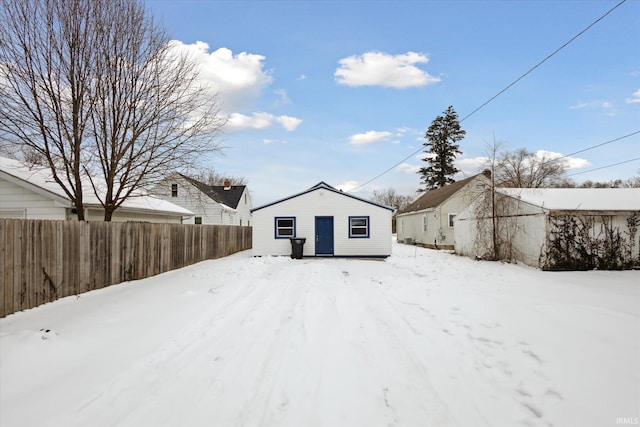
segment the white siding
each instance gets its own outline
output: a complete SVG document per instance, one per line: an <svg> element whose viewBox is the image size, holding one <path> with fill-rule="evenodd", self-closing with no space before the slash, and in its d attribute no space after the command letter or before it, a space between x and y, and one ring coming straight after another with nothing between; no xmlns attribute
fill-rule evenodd
<svg viewBox="0 0 640 427"><path fill-rule="evenodd" d="M245 187L244 191L236 209L237 211L233 226L236 225L248 226L252 225L252 213L251 215L252 204L251 197L247 187Z"/></svg>
<svg viewBox="0 0 640 427"><path fill-rule="evenodd" d="M454 227L449 227L449 215L459 213L475 199L482 190L476 186L485 182L485 178L480 176L470 182L438 206L420 211L401 214L397 216L398 225L397 230L398 241L401 242L406 238L410 238L416 243L433 246L437 244L440 247L453 249L454 245ZM423 217L427 215L427 231L423 232Z"/></svg>
<svg viewBox="0 0 640 427"><path fill-rule="evenodd" d="M15 184L4 179L0 178L0 212L5 212L2 216L14 215L18 210L24 212L22 218L31 219L66 220L66 208L53 200L31 191Z"/></svg>
<svg viewBox="0 0 640 427"><path fill-rule="evenodd" d="M504 256L506 252L510 250L511 258L533 267L540 268L546 248L549 230L549 213L547 209L511 198L500 198L500 203L508 204L506 210L509 214L505 216L501 216L498 221L498 234L501 245L501 255ZM478 220L475 216L475 204L473 204L458 215L455 228L455 249L458 254L468 256L482 256L489 252L491 247L491 218ZM619 212L575 211L567 212L559 211L555 213L561 215L565 214L574 216L578 218L589 216L597 219L591 233L594 237L599 235L603 219L610 220L612 227L617 228L623 236L630 236L627 220L634 212ZM638 257L638 244L631 248L633 257Z"/></svg>
<svg viewBox="0 0 640 427"><path fill-rule="evenodd" d="M251 225L251 198L246 186L237 208L233 210L226 209L221 205L200 191L192 184L179 176L166 180L154 187L151 193L156 196L163 199L194 212L194 216L189 218L184 221L185 224L195 224L195 217L202 217L202 224L225 225ZM172 197L172 184L178 184L178 192L177 197Z"/></svg>
<svg viewBox="0 0 640 427"><path fill-rule="evenodd" d="M61 220L76 219L77 215L71 215L69 207L63 206L57 202L4 179L0 178L0 218L8 217L30 219ZM117 222L136 221L166 223L181 223L181 216L127 211L127 208L120 208L114 213L112 221ZM102 221L105 213L100 209L86 209L86 221Z"/></svg>
<svg viewBox="0 0 640 427"><path fill-rule="evenodd" d="M334 256L387 256L391 254L391 211L335 192L320 188L312 191L253 212L253 256L280 255L289 255L291 251L291 245L289 239L275 239L275 217L296 217L296 237L306 237L303 256L315 256L315 216L332 216L334 223ZM370 232L370 238L349 238L349 216L368 216L370 220L369 228Z"/></svg>
<svg viewBox="0 0 640 427"><path fill-rule="evenodd" d="M227 224L231 221L228 212L225 216L222 206L201 192L190 183L178 176L174 178L165 180L152 190L152 194L163 199L194 212L194 216L184 220L185 224L195 224L195 217L202 217L202 224ZM172 197L172 184L177 184L178 188L177 197Z"/></svg>
<svg viewBox="0 0 640 427"><path fill-rule="evenodd" d="M509 208L513 214L507 217L500 217L497 223L499 250L503 257L509 254L512 259L517 260L531 266L538 267L541 252L544 248L546 237L546 216L542 209L525 203L515 203ZM493 226L491 218L477 219L474 214L475 203L459 214L456 219L455 232L455 250L457 254L472 257L483 257L492 254L493 239L492 234Z"/></svg>

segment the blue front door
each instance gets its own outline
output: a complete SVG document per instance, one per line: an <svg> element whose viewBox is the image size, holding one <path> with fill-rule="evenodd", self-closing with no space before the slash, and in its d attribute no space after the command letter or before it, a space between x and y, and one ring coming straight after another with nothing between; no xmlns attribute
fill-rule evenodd
<svg viewBox="0 0 640 427"><path fill-rule="evenodd" d="M333 217L321 216L323 217L315 217L315 255L334 255L334 242Z"/></svg>

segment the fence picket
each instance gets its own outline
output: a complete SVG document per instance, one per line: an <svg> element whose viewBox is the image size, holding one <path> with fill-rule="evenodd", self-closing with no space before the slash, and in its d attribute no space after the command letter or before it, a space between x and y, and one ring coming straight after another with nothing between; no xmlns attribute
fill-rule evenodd
<svg viewBox="0 0 640 427"><path fill-rule="evenodd" d="M238 251L251 248L251 227L208 225L90 222L11 219L0 219L0 279L2 283L0 290L0 317L61 298L127 281L148 277L205 260L222 257Z"/></svg>

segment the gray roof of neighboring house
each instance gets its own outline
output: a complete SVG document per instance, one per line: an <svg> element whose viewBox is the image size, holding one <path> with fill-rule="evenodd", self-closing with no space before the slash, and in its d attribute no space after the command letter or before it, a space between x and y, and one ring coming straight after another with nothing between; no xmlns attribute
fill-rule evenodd
<svg viewBox="0 0 640 427"><path fill-rule="evenodd" d="M279 200L273 202L253 209L250 211L252 212L280 203L316 190L321 189L327 190L362 202L393 211L394 209L390 207L386 206L358 197L345 193L342 191L337 189L323 181L322 181L304 191Z"/></svg>
<svg viewBox="0 0 640 427"><path fill-rule="evenodd" d="M414 212L436 207L438 206L448 199L478 176L483 174L478 174L434 190L431 190L426 192L412 203L400 211L399 214Z"/></svg>
<svg viewBox="0 0 640 427"><path fill-rule="evenodd" d="M245 185L233 185L226 191L224 186L215 186L206 184L185 175L179 174L182 177L193 185L204 194L216 202L227 206L236 210L241 199L243 193L246 187Z"/></svg>

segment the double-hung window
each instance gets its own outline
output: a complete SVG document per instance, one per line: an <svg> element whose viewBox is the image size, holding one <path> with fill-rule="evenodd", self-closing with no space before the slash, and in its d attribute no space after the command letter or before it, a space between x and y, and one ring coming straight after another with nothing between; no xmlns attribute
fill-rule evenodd
<svg viewBox="0 0 640 427"><path fill-rule="evenodd" d="M275 217L275 239L283 238L282 239L293 237L295 237L295 217Z"/></svg>
<svg viewBox="0 0 640 427"><path fill-rule="evenodd" d="M349 216L349 238L370 238L369 216Z"/></svg>

